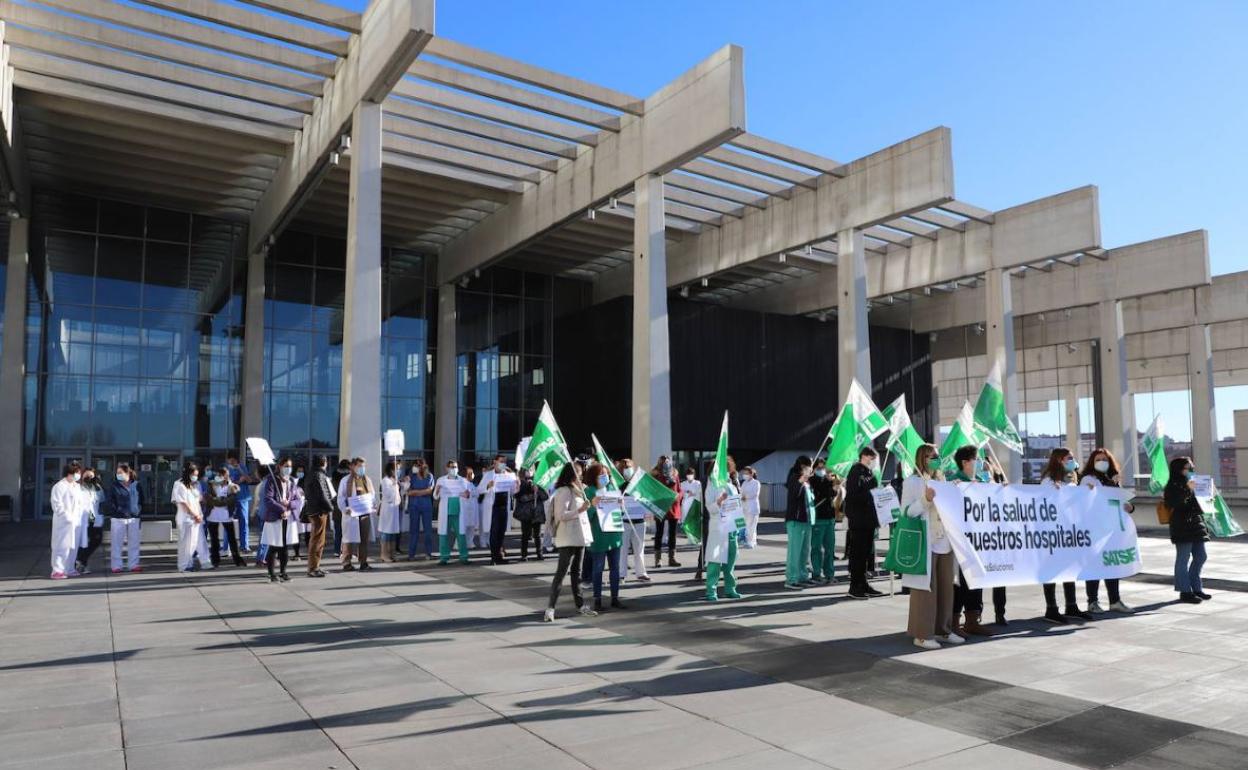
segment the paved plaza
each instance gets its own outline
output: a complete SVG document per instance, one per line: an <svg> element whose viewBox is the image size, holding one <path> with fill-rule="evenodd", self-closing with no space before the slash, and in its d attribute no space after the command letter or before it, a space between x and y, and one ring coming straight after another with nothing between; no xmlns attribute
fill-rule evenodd
<svg viewBox="0 0 1248 770"><path fill-rule="evenodd" d="M144 574L109 575L98 563L91 575L56 584L47 579L46 530L31 524L0 527L0 767L33 769L368 768L640 769L936 768L1243 768L1248 759L1248 543L1214 542L1206 575L1215 599L1199 606L1177 605L1166 575L1172 546L1158 536L1141 538L1146 572L1123 586L1123 597L1138 613L1063 628L1043 624L1040 588L1010 589L1008 634L931 652L916 650L904 636L906 597L848 601L843 585L796 594L782 591L783 535L778 520L765 522L760 548L743 552L739 568L746 599L708 606L691 580L695 553L682 553L685 569L652 571L653 584L626 583L626 609L591 619L574 618L566 589L554 625L539 622L554 560L504 566L438 567L423 561L274 585L255 567L182 574L172 571L173 546L147 548Z"/></svg>

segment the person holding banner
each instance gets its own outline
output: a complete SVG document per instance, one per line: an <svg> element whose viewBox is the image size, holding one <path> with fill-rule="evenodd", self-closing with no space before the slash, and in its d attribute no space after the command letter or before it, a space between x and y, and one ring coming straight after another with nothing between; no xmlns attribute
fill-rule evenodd
<svg viewBox="0 0 1248 770"><path fill-rule="evenodd" d="M992 636L996 634L981 623L984 606L983 589L970 589L962 570L958 567L953 606L953 625L957 627L959 618L966 614L961 627L964 635ZM987 465L981 456L979 448L973 445L964 445L956 450L953 456L956 469L948 480L966 483L987 483L991 477ZM1007 593L1005 587L994 587L992 593L995 615L995 625L1006 626ZM998 483L1004 483L1003 475Z"/></svg>
<svg viewBox="0 0 1248 770"><path fill-rule="evenodd" d="M824 458L815 461L813 475L809 482L815 500L816 518L812 528L810 552L811 560L811 582L820 585L830 585L834 582L835 540L835 512L834 503L839 491L840 479L834 474L829 474Z"/></svg>
<svg viewBox="0 0 1248 770"><path fill-rule="evenodd" d="M741 496L745 511L747 525L746 532L746 548L752 549L757 547L757 531L761 510L760 496L761 492L761 484L757 478L755 470L750 466L746 466L740 471L741 485Z"/></svg>
<svg viewBox="0 0 1248 770"><path fill-rule="evenodd" d="M342 478L338 491L338 503L343 515L342 562L342 571L351 571L356 568L352 563L353 554L358 562L360 571L372 570L368 560L369 542L372 532L372 515L377 509L376 487L366 473L366 466L364 458L356 457L351 460L350 473Z"/></svg>
<svg viewBox="0 0 1248 770"><path fill-rule="evenodd" d="M652 476L677 493L677 498L664 518L655 522L654 566L655 570L661 567L663 536L665 524L667 531L668 557L668 567L678 568L682 565L675 559L676 545L676 535L683 508L683 500L680 496L680 486L675 473L674 464L668 456L661 454L651 472Z"/></svg>
<svg viewBox="0 0 1248 770"><path fill-rule="evenodd" d="M489 524L488 519L483 518L480 502L480 496L482 492L476 485L475 471L472 465L463 467L462 480L470 492L470 496L461 499L461 516L464 521L471 547L488 547L489 537Z"/></svg>
<svg viewBox="0 0 1248 770"><path fill-rule="evenodd" d="M447 473L434 484L433 499L438 503L439 565L448 565L450 560L450 536L454 533L458 551L459 562L466 565L469 561L468 536L468 522L464 512L465 505L471 498L475 487L468 481L459 476L458 465L455 460L449 460L446 465Z"/></svg>
<svg viewBox="0 0 1248 770"><path fill-rule="evenodd" d="M846 547L850 574L849 597L856 599L863 599L885 595L870 586L867 577L867 570L874 556L875 532L879 524L874 501L871 491L880 485L874 471L879 460L877 452L871 446L865 446L860 449L858 460L850 469L844 483L844 509L848 522L847 543Z"/></svg>
<svg viewBox="0 0 1248 770"><path fill-rule="evenodd" d="M548 605L544 612L543 622L552 622L555 618L555 609L565 575L570 577L574 602L579 613L585 616L596 616L597 612L584 604L580 583L580 563L584 555L585 547L592 539L590 518L587 513L590 502L582 486L579 466L569 462L564 464L556 483L547 521L547 528L552 534L558 554L557 568L551 586Z"/></svg>
<svg viewBox="0 0 1248 770"><path fill-rule="evenodd" d="M302 509L301 494L293 477L293 464L290 458L282 458L278 465L278 473L269 477L266 481L261 499L261 512L264 522L261 541L266 547L266 564L270 582L286 582L290 580L287 573L288 557L287 547L298 539L296 508ZM275 559L280 563L280 572L275 575L274 568ZM301 499L296 507L296 497Z"/></svg>
<svg viewBox="0 0 1248 770"><path fill-rule="evenodd" d="M381 537L380 554L380 561L394 563L397 544L402 528L402 502L406 487L397 476L400 466L399 462L392 459L385 464L381 486L381 495L379 517L377 524Z"/></svg>
<svg viewBox="0 0 1248 770"><path fill-rule="evenodd" d="M1104 487L1119 487L1120 470L1116 460L1106 448L1098 447L1089 456L1080 474L1079 483L1089 488ZM1123 603L1120 596L1119 579L1110 578L1105 581L1111 611L1122 613L1131 613L1132 609ZM1099 580L1088 580L1085 584L1088 613L1100 613L1104 612L1099 602ZM1135 509L1131 502L1124 502L1121 509L1129 514Z"/></svg>
<svg viewBox="0 0 1248 770"><path fill-rule="evenodd" d="M964 643L964 638L953 632L953 608L955 559L952 548L934 503L936 491L927 484L932 480L940 480L938 449L932 444L923 444L915 451L915 472L903 481L900 503L904 516L925 519L928 531L927 575L902 574L902 585L910 589L909 614L907 632L916 647L929 650L939 649L941 643L953 645Z"/></svg>
<svg viewBox="0 0 1248 770"><path fill-rule="evenodd" d="M802 590L809 582L810 543L813 524L816 519L814 497L809 482L812 472L811 458L799 455L786 480L787 500L785 522L787 538L786 563L784 588L792 590Z"/></svg>
<svg viewBox="0 0 1248 770"><path fill-rule="evenodd" d="M594 481L595 486L587 490L585 494L590 503L588 514L592 538L588 548L592 564L591 578L595 612L603 612L602 587L604 569L610 568L610 606L614 609L625 609L619 598L623 522L620 507L620 496L618 492L610 493L612 507L609 509L597 502L607 496L610 484L609 472L605 466L595 461L588 467L587 476Z"/></svg>
<svg viewBox="0 0 1248 770"><path fill-rule="evenodd" d="M738 554L738 531L744 529L745 521L739 490L733 483L736 473L735 460L727 455L727 483L723 486L716 485L713 473L708 479L706 495L706 505L708 513L708 524L706 530L706 601L711 602L718 601L718 584L721 573L724 581L725 596L730 599L743 598L737 590L735 567Z"/></svg>
<svg viewBox="0 0 1248 770"><path fill-rule="evenodd" d="M1056 583L1044 583L1043 588L1046 604L1044 619L1054 624L1061 625L1069 623L1069 617L1075 617L1085 620L1093 619L1092 615L1080 609L1077 604L1076 584L1072 581L1065 581L1063 585L1065 604L1065 613L1059 611L1056 596ZM1040 485L1056 489L1065 484L1074 482L1079 466L1069 448L1059 447L1051 451L1049 460L1043 472Z"/></svg>
<svg viewBox="0 0 1248 770"><path fill-rule="evenodd" d="M1174 585L1182 603L1199 604L1212 598L1210 594L1204 592L1201 580L1201 571L1207 558L1206 543L1210 537L1195 491L1196 482L1191 478L1195 470L1191 458L1181 455L1172 459L1169 464L1169 479L1163 490L1163 502L1172 511L1169 526L1170 540L1175 545L1176 553L1174 572Z"/></svg>
<svg viewBox="0 0 1248 770"><path fill-rule="evenodd" d="M506 467L506 457L502 455L495 455L492 469L483 474L478 490L481 496L481 518L487 533L488 544L491 554L492 565L504 565L508 563L504 551L504 543L514 493L517 482L516 476Z"/></svg>

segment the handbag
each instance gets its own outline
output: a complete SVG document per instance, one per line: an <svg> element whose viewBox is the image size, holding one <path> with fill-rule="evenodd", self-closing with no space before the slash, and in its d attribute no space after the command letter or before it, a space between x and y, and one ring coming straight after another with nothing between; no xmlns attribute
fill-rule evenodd
<svg viewBox="0 0 1248 770"><path fill-rule="evenodd" d="M1174 511L1162 500L1159 500L1156 507L1156 512L1159 523L1167 526L1170 522Z"/></svg>
<svg viewBox="0 0 1248 770"><path fill-rule="evenodd" d="M903 515L892 526L888 552L882 565L885 569L902 574L917 575L928 574L928 561L927 520L922 517L912 517Z"/></svg>

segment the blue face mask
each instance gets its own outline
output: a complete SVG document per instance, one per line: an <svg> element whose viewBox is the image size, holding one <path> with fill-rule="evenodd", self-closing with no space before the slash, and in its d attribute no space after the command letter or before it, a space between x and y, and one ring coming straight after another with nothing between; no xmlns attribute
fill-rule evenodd
<svg viewBox="0 0 1248 770"><path fill-rule="evenodd" d="M366 469L365 465L359 465L355 470L355 475L362 477L365 475Z"/></svg>
<svg viewBox="0 0 1248 770"><path fill-rule="evenodd" d="M1183 471L1183 476L1186 478L1190 478L1194 472L1194 468L1185 468Z"/></svg>
<svg viewBox="0 0 1248 770"><path fill-rule="evenodd" d="M1078 464L1073 458L1068 460L1064 463L1064 467L1067 472L1075 472L1078 468Z"/></svg>
<svg viewBox="0 0 1248 770"><path fill-rule="evenodd" d="M290 467L281 467L281 474L284 478L288 478L292 475L293 469Z"/></svg>

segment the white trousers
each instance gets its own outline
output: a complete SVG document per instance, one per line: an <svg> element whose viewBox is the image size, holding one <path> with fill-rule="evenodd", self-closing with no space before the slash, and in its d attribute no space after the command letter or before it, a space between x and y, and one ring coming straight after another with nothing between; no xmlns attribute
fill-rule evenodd
<svg viewBox="0 0 1248 770"><path fill-rule="evenodd" d="M62 573L67 574L74 566L81 536L80 529L84 520L78 517L72 517L61 514L54 514L53 518L51 540L51 570L53 574Z"/></svg>
<svg viewBox="0 0 1248 770"><path fill-rule="evenodd" d="M760 513L755 513L747 512L745 516L747 524L747 548L753 548L757 547L757 530L760 517Z"/></svg>
<svg viewBox="0 0 1248 770"><path fill-rule="evenodd" d="M647 577L644 554L646 538L644 520L633 521L625 520L623 524L623 533L621 549L621 561L623 565L623 578L627 579L630 572L637 578Z"/></svg>
<svg viewBox="0 0 1248 770"><path fill-rule="evenodd" d="M122 556L123 540L126 548L126 569L133 569L139 565L140 555L140 521L139 517L123 518L110 518L110 547L111 553L110 568L114 570L122 569Z"/></svg>
<svg viewBox="0 0 1248 770"><path fill-rule="evenodd" d="M179 512L177 516L177 522L179 533L178 558L178 570L187 570L194 566L194 555L203 540L204 524L195 522L192 517L184 512ZM205 550L203 555L207 556L209 551Z"/></svg>

